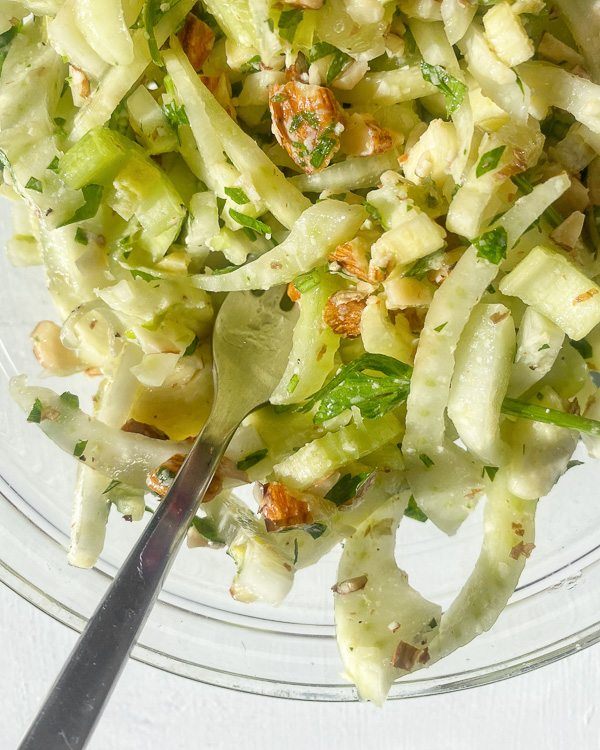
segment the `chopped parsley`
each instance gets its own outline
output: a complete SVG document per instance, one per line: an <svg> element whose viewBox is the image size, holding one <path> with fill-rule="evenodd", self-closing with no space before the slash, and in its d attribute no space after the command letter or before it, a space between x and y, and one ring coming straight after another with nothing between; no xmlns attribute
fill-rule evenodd
<svg viewBox="0 0 600 750"><path fill-rule="evenodd" d="M230 208L229 211L229 215L238 223L243 226L247 227L260 234L267 235L271 235L271 228L266 223Z"/></svg>
<svg viewBox="0 0 600 750"><path fill-rule="evenodd" d="M88 245L89 239L86 231L79 227L76 230L74 239L78 243L84 245Z"/></svg>
<svg viewBox="0 0 600 750"><path fill-rule="evenodd" d="M420 453L419 458L428 470L430 468L434 465L435 462L426 454L421 454Z"/></svg>
<svg viewBox="0 0 600 750"><path fill-rule="evenodd" d="M73 223L78 223L94 217L98 211L102 197L103 191L103 186L91 184L82 188L84 201L84 205L77 209L73 215L68 219L60 224L59 227L67 226Z"/></svg>
<svg viewBox="0 0 600 750"><path fill-rule="evenodd" d="M74 456L79 458L83 456L83 453L87 445L88 441L86 440L82 440L77 442L73 451Z"/></svg>
<svg viewBox="0 0 600 750"><path fill-rule="evenodd" d="M421 64L421 71L423 78L437 87L438 91L444 95L448 116L456 111L460 106L467 91L466 85L452 76L441 66L431 65L423 61Z"/></svg>
<svg viewBox="0 0 600 750"><path fill-rule="evenodd" d="M260 55L255 55L247 61L240 66L240 71L243 73L254 73L260 70L261 59Z"/></svg>
<svg viewBox="0 0 600 750"><path fill-rule="evenodd" d="M420 522L426 522L428 519L427 515L419 508L415 500L414 496L411 495L409 499L407 507L404 512L405 516L413 519Z"/></svg>
<svg viewBox="0 0 600 750"><path fill-rule="evenodd" d="M309 62L312 63L330 55L334 55L328 69L326 76L326 84L330 85L336 78L352 60L351 56L338 49L337 47L326 42L318 42L311 47L309 55Z"/></svg>
<svg viewBox="0 0 600 750"><path fill-rule="evenodd" d="M447 321L442 324L434 328L434 331L439 332L440 332L444 329L448 322L449 321Z"/></svg>
<svg viewBox="0 0 600 750"><path fill-rule="evenodd" d="M122 483L118 480L112 480L107 487L102 493L103 495L109 493L114 489Z"/></svg>
<svg viewBox="0 0 600 750"><path fill-rule="evenodd" d="M505 227L498 226L472 241L477 250L477 256L485 259L497 265L506 257L508 245L508 237Z"/></svg>
<svg viewBox="0 0 600 750"><path fill-rule="evenodd" d="M174 101L161 105L161 109L165 117L171 126L176 130L182 125L189 125L189 120L184 105L178 106L175 101Z"/></svg>
<svg viewBox="0 0 600 750"><path fill-rule="evenodd" d="M53 172L58 173L59 169L59 157L55 156L50 163L46 168L48 170Z"/></svg>
<svg viewBox="0 0 600 750"><path fill-rule="evenodd" d="M254 466L263 460L268 454L268 448L263 448L265 449L260 449L249 454L242 459L237 463L237 469L241 471L246 471Z"/></svg>
<svg viewBox="0 0 600 750"><path fill-rule="evenodd" d="M199 341L197 336L194 336L194 338L190 344L187 347L184 352L183 356L190 356L194 354L197 348Z"/></svg>
<svg viewBox="0 0 600 750"><path fill-rule="evenodd" d="M297 374L293 374L286 388L286 391L290 394L292 394L295 390L299 382L299 378Z"/></svg>
<svg viewBox="0 0 600 750"><path fill-rule="evenodd" d="M79 408L79 400L78 396L67 391L68 392L63 392L60 396L60 400L64 403L70 407L75 408Z"/></svg>
<svg viewBox="0 0 600 750"><path fill-rule="evenodd" d="M483 471L485 473L486 473L490 480L493 481L498 471L498 467L490 466L484 466Z"/></svg>
<svg viewBox="0 0 600 750"><path fill-rule="evenodd" d="M310 272L303 274L294 280L293 284L297 291L303 294L317 286L321 282L320 272L315 269Z"/></svg>
<svg viewBox="0 0 600 750"><path fill-rule="evenodd" d="M39 398L35 398L34 402L30 412L27 418L27 421L33 423L40 423L42 418L43 405Z"/></svg>
<svg viewBox="0 0 600 750"><path fill-rule="evenodd" d="M588 341L584 338L577 341L573 340L569 340L570 345L579 352L583 359L589 359L593 357L593 351L592 347Z"/></svg>
<svg viewBox="0 0 600 750"><path fill-rule="evenodd" d="M327 529L327 525L320 523L314 523L312 524L307 524L301 527L303 531L307 533L314 539L316 539L323 535Z"/></svg>
<svg viewBox="0 0 600 750"><path fill-rule="evenodd" d="M238 205L244 205L250 203L250 200L242 188L234 187L225 187L224 190L225 194Z"/></svg>
<svg viewBox="0 0 600 750"><path fill-rule="evenodd" d="M325 496L325 499L334 503L338 507L353 499L364 485L374 474L374 470L359 473L354 476L349 473L341 477Z"/></svg>
<svg viewBox="0 0 600 750"><path fill-rule="evenodd" d="M199 534L208 541L219 544L225 544L225 541L220 536L216 525L210 518L195 516L192 520L192 525Z"/></svg>
<svg viewBox="0 0 600 750"><path fill-rule="evenodd" d="M317 140L316 146L311 155L310 160L311 165L316 169L320 168L335 147L339 141L335 138L325 134L326 130Z"/></svg>
<svg viewBox="0 0 600 750"><path fill-rule="evenodd" d="M42 184L40 180L32 176L29 179L25 186L26 189L34 190L34 191L42 193L43 192L43 188Z"/></svg>
<svg viewBox="0 0 600 750"><path fill-rule="evenodd" d="M292 44L295 36L296 30L303 18L303 10L300 8L296 8L289 10L285 10L281 12L278 22L279 36L286 41Z"/></svg>
<svg viewBox="0 0 600 750"><path fill-rule="evenodd" d="M506 145L502 145L483 154L476 168L476 177L479 178L497 167L502 156L506 149Z"/></svg>

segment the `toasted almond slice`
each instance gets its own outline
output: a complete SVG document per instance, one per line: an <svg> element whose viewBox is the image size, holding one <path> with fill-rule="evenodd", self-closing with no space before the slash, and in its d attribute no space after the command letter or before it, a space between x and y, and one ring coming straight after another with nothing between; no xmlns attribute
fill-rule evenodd
<svg viewBox="0 0 600 750"><path fill-rule="evenodd" d="M183 28L178 32L177 36L180 43L192 66L196 72L200 71L213 48L215 40L215 34L209 26L191 12L187 14Z"/></svg>
<svg viewBox="0 0 600 750"><path fill-rule="evenodd" d="M270 482L262 487L262 499L259 504L259 512L264 518L267 531L276 531L281 529L304 525L313 523L314 519L308 503L282 483Z"/></svg>
<svg viewBox="0 0 600 750"><path fill-rule="evenodd" d="M360 292L349 290L343 290L336 293L327 301L323 315L325 323L336 333L346 338L357 338L360 334L360 324L363 311L366 305L366 296Z"/></svg>

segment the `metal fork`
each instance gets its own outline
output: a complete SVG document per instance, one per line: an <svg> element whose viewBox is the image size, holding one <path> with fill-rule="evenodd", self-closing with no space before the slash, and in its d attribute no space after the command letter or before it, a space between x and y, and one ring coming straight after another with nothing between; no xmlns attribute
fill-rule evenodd
<svg viewBox="0 0 600 750"><path fill-rule="evenodd" d="M272 290L260 296L247 292L230 293L216 318L213 342L215 398L210 416L170 489L91 618L21 744L18 750L79 750L86 745L152 608L176 554L232 436L244 417L267 401L284 372L290 348L293 316L280 308L282 290Z"/></svg>

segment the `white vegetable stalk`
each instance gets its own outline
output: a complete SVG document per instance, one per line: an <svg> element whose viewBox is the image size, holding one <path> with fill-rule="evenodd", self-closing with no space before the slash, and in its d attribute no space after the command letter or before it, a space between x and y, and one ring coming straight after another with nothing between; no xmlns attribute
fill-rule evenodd
<svg viewBox="0 0 600 750"><path fill-rule="evenodd" d="M75 18L80 31L92 49L104 60L111 65L131 65L134 57L133 44L129 30L125 22L121 0L104 0L101 4L92 0L75 0L74 5Z"/></svg>
<svg viewBox="0 0 600 750"><path fill-rule="evenodd" d="M500 438L499 425L501 407L508 385L516 343L515 326L509 310L502 304L476 306L459 342L455 356L456 360L448 404L448 414L452 420L460 438L471 453L487 465L502 466L507 457L507 447Z"/></svg>
<svg viewBox="0 0 600 750"><path fill-rule="evenodd" d="M441 14L444 24L444 28L449 43L453 45L459 42L464 36L476 13L477 6L473 4L462 2L462 0L442 0L441 7Z"/></svg>
<svg viewBox="0 0 600 750"><path fill-rule="evenodd" d="M398 568L394 557L397 529L407 505L410 493L405 492L391 498L369 516L345 543L338 569L337 591L334 595L336 630L338 645L347 673L355 683L362 698L381 706L385 701L391 685L405 670L391 664L401 643L408 647L406 657L414 657L417 664L419 656L426 654L429 643L435 638L441 618L441 607L425 599L409 585L407 574Z"/></svg>
<svg viewBox="0 0 600 750"><path fill-rule="evenodd" d="M462 507L458 512L453 508L454 502L444 502L436 492L432 503L427 481L419 455L424 454L437 461L436 456L445 455L445 413L449 395L450 382L454 368L454 352L473 308L497 274L499 268L483 258L478 258L476 248L472 245L461 258L448 278L435 294L427 315L416 356L407 405L406 434L403 443L403 453L406 459L409 482L415 493L416 500L435 524L441 528L457 530L461 514L463 520L468 515L469 507L463 504L470 488L465 485L463 495L456 493L455 498L460 500ZM532 222L567 189L570 183L565 174L536 187L532 193L521 198L496 224L506 229L509 249L514 246Z"/></svg>
<svg viewBox="0 0 600 750"><path fill-rule="evenodd" d="M178 94L182 100L186 102L186 109L197 143L202 154L201 143L205 136L204 124L207 118L221 142L222 148L227 154L240 173L248 172L252 174L252 178L257 191L275 217L287 228L291 228L300 215L311 203L294 187L288 181L249 135L245 134L219 104L197 76L184 52L176 39L171 39L171 50L164 53L163 58Z"/></svg>

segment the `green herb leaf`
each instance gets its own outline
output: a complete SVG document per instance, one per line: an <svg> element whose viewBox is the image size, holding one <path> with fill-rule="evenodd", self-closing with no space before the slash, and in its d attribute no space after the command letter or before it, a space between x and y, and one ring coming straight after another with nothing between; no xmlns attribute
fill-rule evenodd
<svg viewBox="0 0 600 750"><path fill-rule="evenodd" d="M13 26L5 32L0 35L0 73L10 47L11 43L17 34L21 24Z"/></svg>
<svg viewBox="0 0 600 750"><path fill-rule="evenodd" d="M102 197L103 191L103 186L91 184L82 188L83 196L85 201L84 205L77 209L71 218L58 225L61 227L69 225L73 223L78 223L94 217L98 211Z"/></svg>
<svg viewBox="0 0 600 750"><path fill-rule="evenodd" d="M298 541L297 537L295 538L294 539L294 556L293 563L295 566L298 560Z"/></svg>
<svg viewBox="0 0 600 750"><path fill-rule="evenodd" d="M567 463L567 467L566 471L577 466L584 465L586 463L578 460L572 460Z"/></svg>
<svg viewBox="0 0 600 750"><path fill-rule="evenodd" d="M75 241L80 244L84 245L88 245L89 239L86 231L79 227L75 231Z"/></svg>
<svg viewBox="0 0 600 750"><path fill-rule="evenodd" d="M297 374L293 374L286 388L286 391L290 394L292 394L295 390L299 382L299 378Z"/></svg>
<svg viewBox="0 0 600 750"><path fill-rule="evenodd" d="M315 169L319 169L327 158L338 142L337 139L322 134L317 140L316 146L311 155L310 162Z"/></svg>
<svg viewBox="0 0 600 750"><path fill-rule="evenodd" d="M58 173L59 167L59 157L55 156L50 163L46 168L47 170L52 171L56 173Z"/></svg>
<svg viewBox="0 0 600 750"><path fill-rule="evenodd" d="M496 168L507 146L502 145L483 154L476 168L476 177L479 178L488 172Z"/></svg>
<svg viewBox="0 0 600 750"><path fill-rule="evenodd" d="M146 272L136 269L130 269L131 274L134 279L139 278L147 282L154 281L158 278Z"/></svg>
<svg viewBox="0 0 600 750"><path fill-rule="evenodd" d="M447 321L442 324L434 328L434 331L439 332L440 332L444 329L447 324Z"/></svg>
<svg viewBox="0 0 600 750"><path fill-rule="evenodd" d="M382 224L381 217L379 210L373 205L367 201L364 201L363 204L367 212L372 219Z"/></svg>
<svg viewBox="0 0 600 750"><path fill-rule="evenodd" d="M502 259L506 258L508 243L508 236L505 228L500 226L485 233L471 243L477 248L477 256L485 259L494 264L499 264Z"/></svg>
<svg viewBox="0 0 600 750"><path fill-rule="evenodd" d="M359 491L373 475L376 472L373 470L359 473L353 476L349 473L341 477L325 496L325 499L334 503L338 507L353 499L357 495Z"/></svg>
<svg viewBox="0 0 600 750"><path fill-rule="evenodd" d="M26 189L34 190L35 191L41 193L43 192L43 187L41 181L36 178L31 176L25 186Z"/></svg>
<svg viewBox="0 0 600 750"><path fill-rule="evenodd" d="M266 223L230 208L229 211L229 215L237 222L241 225L247 227L260 234L267 235L271 235L271 228Z"/></svg>
<svg viewBox="0 0 600 750"><path fill-rule="evenodd" d="M293 283L296 289L302 294L319 285L321 279L319 270L314 269L313 270L296 278Z"/></svg>
<svg viewBox="0 0 600 750"><path fill-rule="evenodd" d="M199 341L197 336L193 336L195 337L185 350L183 356L190 356L194 354L197 348Z"/></svg>
<svg viewBox="0 0 600 750"><path fill-rule="evenodd" d="M79 408L79 400L78 396L72 393L67 391L68 392L63 392L60 396L60 400L68 406L72 408Z"/></svg>
<svg viewBox="0 0 600 750"><path fill-rule="evenodd" d="M162 111L170 125L176 130L182 125L189 125L189 120L184 105L178 106L174 100L161 106Z"/></svg>
<svg viewBox="0 0 600 750"><path fill-rule="evenodd" d="M260 55L255 55L247 61L240 66L240 71L243 73L254 73L260 71L260 66L261 60Z"/></svg>
<svg viewBox="0 0 600 750"><path fill-rule="evenodd" d="M488 476L491 481L494 481L494 479L498 471L498 467L490 466L484 466L484 471Z"/></svg>
<svg viewBox="0 0 600 750"><path fill-rule="evenodd" d="M543 344L540 348L539 346L538 352L544 350L549 349L550 347L550 345L546 343L547 344Z"/></svg>
<svg viewBox="0 0 600 750"><path fill-rule="evenodd" d="M285 10L281 12L278 22L279 36L292 45L296 30L303 18L303 10L300 8L296 8L289 10Z"/></svg>
<svg viewBox="0 0 600 750"><path fill-rule="evenodd" d="M76 457L81 457L87 445L88 441L86 440L82 440L77 442L73 451L73 455Z"/></svg>
<svg viewBox="0 0 600 750"><path fill-rule="evenodd" d="M260 449L249 454L237 463L237 469L241 471L246 471L254 466L263 460L268 454L268 448L263 448L265 449Z"/></svg>
<svg viewBox="0 0 600 750"><path fill-rule="evenodd" d="M403 275L421 280L430 272L438 269L442 266L444 251L442 250L438 250L417 260Z"/></svg>
<svg viewBox="0 0 600 750"><path fill-rule="evenodd" d="M162 17L175 5L178 0L146 0L143 11L143 21L148 45L152 60L158 67L164 67L155 35L155 27Z"/></svg>
<svg viewBox="0 0 600 750"><path fill-rule="evenodd" d="M314 423L319 424L356 405L362 416L369 419L382 416L405 401L408 395L410 385L411 367L386 355L364 354L338 370L335 376L321 389L311 396L305 404L296 409L301 412L308 412L320 401L318 408L313 418ZM369 373L373 372L382 373L378 376Z"/></svg>
<svg viewBox="0 0 600 750"><path fill-rule="evenodd" d="M449 115L456 111L460 106L467 91L466 85L452 76L441 66L431 65L423 61L421 64L421 72L424 79L430 82L437 87L439 92L445 96L447 111Z"/></svg>
<svg viewBox="0 0 600 750"><path fill-rule="evenodd" d="M329 86L348 64L352 61L352 57L340 50L336 47L326 42L318 42L312 46L309 56L309 62L311 63L333 54L333 58L326 75L326 82Z"/></svg>
<svg viewBox="0 0 600 750"><path fill-rule="evenodd" d="M569 340L570 345L579 352L583 359L589 359L593 357L593 351L592 347L588 341L584 338L577 341L573 340Z"/></svg>
<svg viewBox="0 0 600 750"><path fill-rule="evenodd" d="M192 525L200 535L208 541L219 544L225 544L225 541L220 536L216 526L212 519L205 517L194 516L192 520Z"/></svg>
<svg viewBox="0 0 600 750"><path fill-rule="evenodd" d="M42 415L43 409L43 405L39 398L35 398L34 402L30 412L27 418L27 421L33 423L40 423Z"/></svg>
<svg viewBox="0 0 600 750"><path fill-rule="evenodd" d="M55 129L55 133L60 136L66 136L67 134L65 127L66 121L63 117L59 117L54 118Z"/></svg>
<svg viewBox="0 0 600 750"><path fill-rule="evenodd" d="M114 489L122 483L118 480L112 480L102 494L107 494L111 492Z"/></svg>
<svg viewBox="0 0 600 750"><path fill-rule="evenodd" d="M225 194L238 205L244 205L250 203L250 200L242 188L234 187L225 187L224 190Z"/></svg>
<svg viewBox="0 0 600 750"><path fill-rule="evenodd" d="M556 410L510 398L505 398L502 405L501 412L506 415L554 425L600 437L600 421Z"/></svg>
<svg viewBox="0 0 600 750"><path fill-rule="evenodd" d="M242 266L238 266L232 265L233 266L223 267L225 268L212 269L212 275L221 275L225 274L230 273L236 270Z"/></svg>
<svg viewBox="0 0 600 750"><path fill-rule="evenodd" d="M274 103L278 103L281 102L286 101L288 97L284 94L283 93L279 93L270 97L270 101Z"/></svg>
<svg viewBox="0 0 600 750"><path fill-rule="evenodd" d="M405 516L413 519L420 522L425 522L429 519L424 512L419 508L412 494L409 499L407 507L404 512Z"/></svg>
<svg viewBox="0 0 600 750"><path fill-rule="evenodd" d="M426 454L421 454L420 453L419 458L428 470L431 466L433 466L435 462Z"/></svg>
<svg viewBox="0 0 600 750"><path fill-rule="evenodd" d="M302 530L309 534L313 539L316 539L323 535L327 529L327 525L320 523L314 523L301 526Z"/></svg>

